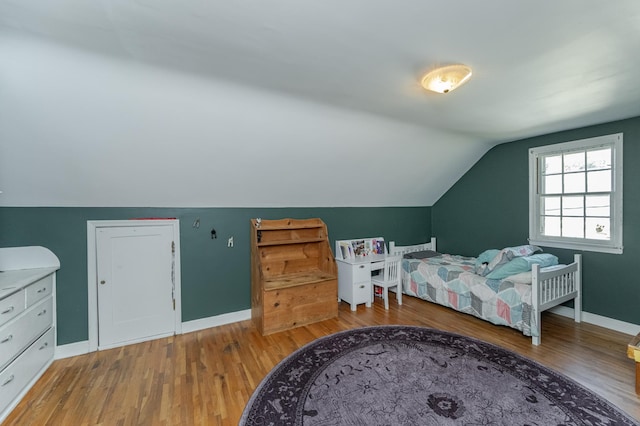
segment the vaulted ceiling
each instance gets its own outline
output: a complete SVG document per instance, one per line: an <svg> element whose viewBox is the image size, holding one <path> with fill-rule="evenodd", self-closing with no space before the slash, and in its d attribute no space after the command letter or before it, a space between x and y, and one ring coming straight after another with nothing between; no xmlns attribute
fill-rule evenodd
<svg viewBox="0 0 640 426"><path fill-rule="evenodd" d="M431 205L491 147L498 143L640 115L640 86L636 81L640 55L640 3L636 0L575 0L553 1L465 0L442 2L419 0L392 2L358 0L303 2L291 0L247 1L157 0L0 0L0 205L227 206L300 206ZM466 85L446 96L426 92L419 85L421 75L436 65L461 62L473 67L474 75Z"/></svg>

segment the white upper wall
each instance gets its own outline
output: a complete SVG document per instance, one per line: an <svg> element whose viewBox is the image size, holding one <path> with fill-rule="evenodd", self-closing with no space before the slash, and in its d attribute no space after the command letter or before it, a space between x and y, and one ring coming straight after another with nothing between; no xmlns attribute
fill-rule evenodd
<svg viewBox="0 0 640 426"><path fill-rule="evenodd" d="M529 0L455 0L406 0L401 3L365 0L304 2L293 0L202 1L198 0L0 0L0 192L0 206L418 206L433 204L491 145L640 115L640 85L636 84L640 57L640 0L564 0L560 2ZM428 92L419 85L422 74L435 66L461 61L474 68L473 77L464 87L446 95Z"/></svg>
<svg viewBox="0 0 640 426"><path fill-rule="evenodd" d="M366 113L357 112L219 80L170 71L6 33L0 39L0 192L0 206L276 207L329 206L423 206L432 204L491 146L487 143Z"/></svg>

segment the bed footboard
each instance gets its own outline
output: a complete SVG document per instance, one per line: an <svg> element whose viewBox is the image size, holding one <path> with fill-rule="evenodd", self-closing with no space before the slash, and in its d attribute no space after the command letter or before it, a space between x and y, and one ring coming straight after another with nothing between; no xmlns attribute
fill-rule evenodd
<svg viewBox="0 0 640 426"><path fill-rule="evenodd" d="M532 274L532 320L535 321L535 326L538 330L538 336L532 336L532 343L539 346L541 339L541 313L544 311L570 300L574 299L574 318L576 322L581 322L581 254L574 254L574 262L564 267L545 271L541 271L539 265L533 265Z"/></svg>

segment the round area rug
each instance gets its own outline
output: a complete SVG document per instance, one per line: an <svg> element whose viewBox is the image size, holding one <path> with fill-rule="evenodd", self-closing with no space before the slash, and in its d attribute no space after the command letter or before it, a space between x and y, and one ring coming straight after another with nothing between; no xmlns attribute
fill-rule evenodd
<svg viewBox="0 0 640 426"><path fill-rule="evenodd" d="M301 348L279 363L259 385L245 408L239 424L249 425L468 425L638 425L636 421L600 397L568 378L518 354L472 338L426 328L409 326L377 326L345 331L318 339Z"/></svg>

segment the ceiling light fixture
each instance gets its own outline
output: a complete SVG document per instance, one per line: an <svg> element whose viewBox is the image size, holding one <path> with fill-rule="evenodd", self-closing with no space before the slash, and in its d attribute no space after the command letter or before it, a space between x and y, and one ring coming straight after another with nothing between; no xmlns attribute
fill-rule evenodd
<svg viewBox="0 0 640 426"><path fill-rule="evenodd" d="M424 75L421 82L422 85L425 89L439 93L447 93L455 89L468 81L472 74L471 68L462 64L458 64L454 65L450 65L437 68Z"/></svg>

